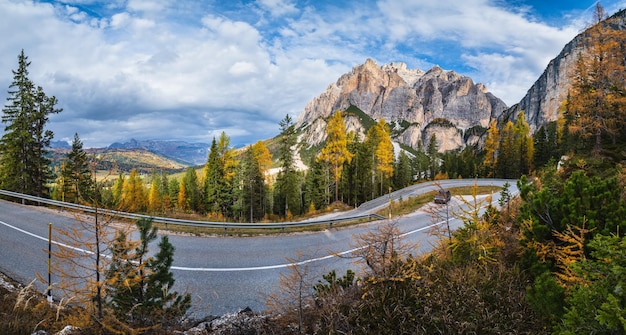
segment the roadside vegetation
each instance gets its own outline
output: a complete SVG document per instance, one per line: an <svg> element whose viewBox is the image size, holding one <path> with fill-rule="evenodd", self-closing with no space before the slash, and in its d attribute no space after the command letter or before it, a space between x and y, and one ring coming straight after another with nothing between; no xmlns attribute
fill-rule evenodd
<svg viewBox="0 0 626 335"><path fill-rule="evenodd" d="M462 212L452 214L464 223L457 231L432 231L442 237L432 251L421 255L417 246L406 244L392 220L354 238L356 259L363 265L363 271L329 272L320 279L306 264L293 266L267 300L267 309L236 325L205 323L202 334L626 334L626 150L625 31L613 29L598 3L595 14L595 25L585 34L587 50L581 55L571 75L572 89L558 119L532 134L522 111L500 126L494 121L487 131L483 152L472 148L440 155L434 135L415 157L389 155L389 130L383 119L372 125L363 141L350 134L341 137L341 112L336 113L320 158L313 159L306 175L296 170L290 150L295 140L290 116L281 121L277 160L282 171L270 182L267 172L272 160L264 143L251 145L237 161L226 134L213 142L203 176L190 169L177 181L155 171L147 185L135 170L128 176L118 176L110 186L94 179L78 135L52 193L45 186L50 172L41 155L52 134L37 131L29 136L19 127L23 121L59 112L53 108L55 100L28 86L26 56L21 53L10 106L4 109L7 130L0 143L1 188L37 195L63 196L70 201L146 213L200 213L206 217L255 222L276 218L287 219L320 209L336 201L352 206L414 182L412 176L427 179L485 176L516 179L520 197L512 197L506 187L499 190L499 209L485 205L474 188ZM0 333L27 334L43 329L53 333L68 325L79 327L80 334L169 334L183 327L184 315L192 302L187 294L168 291L175 279L169 270L175 252L165 237L157 244L159 251L151 255L146 248L157 237L151 222L136 222L141 238L131 241L127 231L121 229L112 241L89 241L94 248L105 247L116 256L111 263L98 259L99 249L82 264L89 264L86 278L65 272L62 279L82 279L85 287L53 305L27 287L11 291L1 286ZM21 97L38 96L44 114L21 114L19 106ZM430 195L397 203L397 213L402 213L431 200ZM30 167L33 178L25 183L20 169L29 161L39 162ZM108 219L85 223L96 235ZM68 253L57 258L71 262L76 256ZM29 152L25 162L17 152Z"/></svg>

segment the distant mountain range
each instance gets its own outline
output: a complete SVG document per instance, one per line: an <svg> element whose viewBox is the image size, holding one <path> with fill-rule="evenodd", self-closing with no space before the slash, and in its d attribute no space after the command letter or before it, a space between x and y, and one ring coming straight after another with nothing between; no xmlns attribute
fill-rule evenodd
<svg viewBox="0 0 626 335"><path fill-rule="evenodd" d="M183 141L147 140L143 140L139 141L132 138L130 141L123 143L116 142L110 145L107 149L143 149L183 163L189 165L198 165L206 163L210 146L209 144L203 143L191 143Z"/></svg>
<svg viewBox="0 0 626 335"><path fill-rule="evenodd" d="M139 140L132 139L127 142L122 143L116 142L105 148L92 148L87 151L94 151L99 153L129 151L144 151L152 153L174 161L186 166L194 166L203 164L206 162L210 145L203 143L191 143L183 141L153 140ZM71 149L71 145L63 141L56 141L51 143L50 147L55 151L61 152L65 152Z"/></svg>

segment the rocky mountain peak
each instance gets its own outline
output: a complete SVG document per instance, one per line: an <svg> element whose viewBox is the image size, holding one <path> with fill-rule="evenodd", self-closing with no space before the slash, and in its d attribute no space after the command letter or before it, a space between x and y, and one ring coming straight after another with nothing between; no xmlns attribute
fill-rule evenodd
<svg viewBox="0 0 626 335"><path fill-rule="evenodd" d="M436 65L431 68L431 69L426 72L426 75L438 75L444 72L444 70L440 67L437 65Z"/></svg>
<svg viewBox="0 0 626 335"><path fill-rule="evenodd" d="M394 62L392 63L383 65L381 68L383 72L394 72L400 76L405 82L411 86L420 78L426 73L419 69L407 69L406 63L400 62Z"/></svg>
<svg viewBox="0 0 626 335"><path fill-rule="evenodd" d="M499 116L507 107L502 101L489 93L483 84L474 84L471 78L435 66L427 72L417 69L407 69L407 64L398 62L380 66L369 58L365 63L354 67L350 72L343 75L334 83L328 86L327 90L307 104L296 120L295 126L302 132L301 141L309 145L321 144L325 139L326 120L334 111L352 108L362 111L365 116L374 120L384 119L393 126L394 140L415 148L420 141L426 145L432 134L436 134L441 151L452 150L476 143L480 139L467 130L477 127L481 129L488 127L490 119ZM348 113L345 118L348 131L355 131L363 136L367 130L361 119L363 115Z"/></svg>

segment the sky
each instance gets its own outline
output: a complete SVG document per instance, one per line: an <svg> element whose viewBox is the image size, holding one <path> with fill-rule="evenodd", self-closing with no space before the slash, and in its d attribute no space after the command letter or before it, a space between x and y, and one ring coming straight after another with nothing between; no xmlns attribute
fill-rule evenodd
<svg viewBox="0 0 626 335"><path fill-rule="evenodd" d="M224 132L230 137L232 146L238 147L276 136L279 132L279 123L288 113L294 121L307 104L341 76L370 58L382 65L394 62L405 62L408 68L427 70L436 65L466 75L483 84L509 106L517 103L560 50L590 22L595 2L591 0L526 1L522 0L344 0L94 0L40 1L0 0L0 99L4 106L22 48L30 61L29 78L49 95L56 96L61 113L50 116L48 127L58 140L71 142L76 132L86 147L105 147L112 143L131 140L178 140L207 143ZM609 0L600 2L609 14L626 7L626 0Z"/></svg>

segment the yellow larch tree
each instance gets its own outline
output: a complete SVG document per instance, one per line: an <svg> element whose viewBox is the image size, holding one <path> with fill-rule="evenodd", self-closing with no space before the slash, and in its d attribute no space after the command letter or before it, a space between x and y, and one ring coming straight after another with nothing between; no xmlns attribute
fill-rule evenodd
<svg viewBox="0 0 626 335"><path fill-rule="evenodd" d="M585 32L585 50L581 52L570 77L573 82L568 103L569 112L575 116L569 127L570 132L580 135L584 139L592 139L593 143L592 152L597 156L602 150L602 141L606 136L614 141L626 123L626 78L624 74L626 70L625 58L626 52L623 46L626 42L626 31L612 28L611 19L607 19L602 7L598 2L594 15L594 25Z"/></svg>
<svg viewBox="0 0 626 335"><path fill-rule="evenodd" d="M259 169L263 175L267 183L267 173L271 167L272 163L272 156L269 150L266 145L263 141L257 141L252 147L253 152L255 159L259 165Z"/></svg>
<svg viewBox="0 0 626 335"><path fill-rule="evenodd" d="M381 195L383 194L383 178L388 179L393 176L393 166L394 158L393 145L392 145L389 127L384 119L382 117L375 126L377 134L378 142L375 149L375 153L376 169L380 177Z"/></svg>
<svg viewBox="0 0 626 335"><path fill-rule="evenodd" d="M333 115L328 122L326 130L326 146L322 149L318 159L321 161L327 162L332 171L335 187L335 201L338 201L338 188L343 168L344 163L350 163L353 155L348 149L348 143L344 119L341 111L337 110Z"/></svg>
<svg viewBox="0 0 626 335"><path fill-rule="evenodd" d="M146 206L146 192L143 183L139 174L136 169L132 169L130 174L125 180L122 188L121 203L121 209L130 212L138 212L144 210Z"/></svg>
<svg viewBox="0 0 626 335"><path fill-rule="evenodd" d="M230 139L225 132L222 132L218 140L217 145L218 154L220 162L222 166L225 180L229 183L231 182L236 173L237 167L238 162L235 157L235 151L230 145Z"/></svg>
<svg viewBox="0 0 626 335"><path fill-rule="evenodd" d="M185 211L189 208L188 203L186 187L184 182L180 182L179 185L179 189L177 203L179 209L183 211Z"/></svg>
<svg viewBox="0 0 626 335"><path fill-rule="evenodd" d="M532 136L529 125L525 119L525 114L522 110L518 115L515 125L515 130L516 138L518 149L520 170L521 174L529 174L532 170L533 166L532 165L534 153L534 144Z"/></svg>
<svg viewBox="0 0 626 335"><path fill-rule="evenodd" d="M159 193L159 187L157 183L153 181L150 187L148 197L148 207L149 211L154 213L160 209L162 205L162 201L161 197Z"/></svg>
<svg viewBox="0 0 626 335"><path fill-rule="evenodd" d="M484 166L486 171L487 177L494 177L496 169L497 163L498 152L500 140L500 135L499 131L497 127L497 121L495 119L491 121L485 140L484 149L485 153Z"/></svg>

